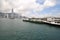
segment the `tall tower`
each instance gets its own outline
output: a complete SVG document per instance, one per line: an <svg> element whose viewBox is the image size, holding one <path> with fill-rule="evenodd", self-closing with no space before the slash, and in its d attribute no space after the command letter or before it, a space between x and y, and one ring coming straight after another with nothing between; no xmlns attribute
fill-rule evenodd
<svg viewBox="0 0 60 40"><path fill-rule="evenodd" d="M12 14L14 12L12 7Z"/></svg>

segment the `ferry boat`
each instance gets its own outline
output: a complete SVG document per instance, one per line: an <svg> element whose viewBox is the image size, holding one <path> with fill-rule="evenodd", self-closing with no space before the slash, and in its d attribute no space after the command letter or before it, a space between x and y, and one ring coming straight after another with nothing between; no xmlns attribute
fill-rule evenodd
<svg viewBox="0 0 60 40"><path fill-rule="evenodd" d="M23 19L23 21L28 22L34 23L38 23L42 24L40 23L47 24L56 26L60 26L60 23L54 22L43 21L31 20L27 19Z"/></svg>

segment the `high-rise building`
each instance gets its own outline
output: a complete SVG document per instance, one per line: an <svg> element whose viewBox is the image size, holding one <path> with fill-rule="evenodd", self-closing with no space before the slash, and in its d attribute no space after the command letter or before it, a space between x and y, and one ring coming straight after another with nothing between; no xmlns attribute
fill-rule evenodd
<svg viewBox="0 0 60 40"><path fill-rule="evenodd" d="M14 19L15 17L15 15L13 14L15 14L13 9L12 8L11 13L7 14L9 15L9 18Z"/></svg>
<svg viewBox="0 0 60 40"><path fill-rule="evenodd" d="M12 9L12 13L14 13L13 8Z"/></svg>

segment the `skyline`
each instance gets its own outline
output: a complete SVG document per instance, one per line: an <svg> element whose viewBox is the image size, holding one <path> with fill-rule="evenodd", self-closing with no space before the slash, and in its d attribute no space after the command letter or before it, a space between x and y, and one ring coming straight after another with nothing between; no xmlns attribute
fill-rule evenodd
<svg viewBox="0 0 60 40"><path fill-rule="evenodd" d="M59 4L60 0L0 0L0 11L5 12L11 12L12 7L14 10L14 12L21 14L24 16L33 17L38 17L51 16L60 16L60 2Z"/></svg>

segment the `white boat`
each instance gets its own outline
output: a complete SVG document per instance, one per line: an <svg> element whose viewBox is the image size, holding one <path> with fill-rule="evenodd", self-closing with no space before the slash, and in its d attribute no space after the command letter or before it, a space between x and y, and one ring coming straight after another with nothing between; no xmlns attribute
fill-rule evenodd
<svg viewBox="0 0 60 40"><path fill-rule="evenodd" d="M58 25L60 25L60 23L51 22L51 24Z"/></svg>

